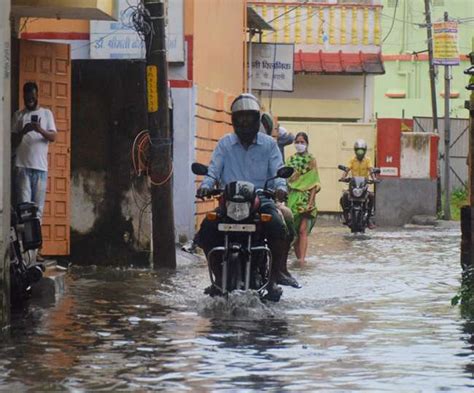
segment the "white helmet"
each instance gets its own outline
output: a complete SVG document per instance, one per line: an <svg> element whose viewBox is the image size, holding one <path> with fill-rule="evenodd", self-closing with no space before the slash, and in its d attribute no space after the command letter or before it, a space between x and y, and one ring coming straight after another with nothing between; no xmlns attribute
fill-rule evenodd
<svg viewBox="0 0 474 393"><path fill-rule="evenodd" d="M245 93L238 96L233 102L231 106L232 124L235 132L241 141L248 144L252 143L260 128L260 105L256 97L249 93Z"/></svg>
<svg viewBox="0 0 474 393"><path fill-rule="evenodd" d="M362 139L358 139L354 144L354 149L356 156L359 160L362 160L365 156L367 149L367 143Z"/></svg>

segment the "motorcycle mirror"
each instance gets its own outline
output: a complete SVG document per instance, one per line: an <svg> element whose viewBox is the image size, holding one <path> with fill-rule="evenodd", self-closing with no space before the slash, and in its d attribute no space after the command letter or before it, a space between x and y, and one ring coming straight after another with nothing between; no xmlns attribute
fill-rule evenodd
<svg viewBox="0 0 474 393"><path fill-rule="evenodd" d="M338 169L343 170L341 171L346 171L347 173L348 169L346 166L342 165L338 165Z"/></svg>
<svg viewBox="0 0 474 393"><path fill-rule="evenodd" d="M290 178L293 174L294 173L294 169L291 167L285 166L287 167L281 167L277 172L277 177L286 179Z"/></svg>
<svg viewBox="0 0 474 393"><path fill-rule="evenodd" d="M192 172L196 175L204 176L208 174L208 167L205 165L196 162L192 164L191 167Z"/></svg>
<svg viewBox="0 0 474 393"><path fill-rule="evenodd" d="M381 169L379 168L373 168L373 173L378 175L379 174L381 173Z"/></svg>

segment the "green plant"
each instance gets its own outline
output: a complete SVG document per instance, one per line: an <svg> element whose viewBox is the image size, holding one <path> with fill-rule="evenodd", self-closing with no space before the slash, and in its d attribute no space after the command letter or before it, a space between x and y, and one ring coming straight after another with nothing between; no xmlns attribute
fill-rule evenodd
<svg viewBox="0 0 474 393"><path fill-rule="evenodd" d="M463 272L462 284L458 292L451 300L451 305L454 306L460 304L461 308L461 312L464 316L469 317L474 317L474 267L471 267Z"/></svg>
<svg viewBox="0 0 474 393"><path fill-rule="evenodd" d="M451 215L453 220L458 221L460 220L460 211L461 207L467 204L468 204L468 192L466 188L464 187L460 187L453 190L451 196L451 202L450 206L451 210Z"/></svg>

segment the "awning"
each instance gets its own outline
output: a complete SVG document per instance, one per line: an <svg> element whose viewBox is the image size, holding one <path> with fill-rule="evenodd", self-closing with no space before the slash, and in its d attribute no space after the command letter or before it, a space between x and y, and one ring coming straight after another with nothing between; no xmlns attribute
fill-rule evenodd
<svg viewBox="0 0 474 393"><path fill-rule="evenodd" d="M255 30L262 31L266 30L269 31L274 31L273 27L269 24L251 7L247 7L247 28L251 30Z"/></svg>
<svg viewBox="0 0 474 393"><path fill-rule="evenodd" d="M331 74L349 74L353 75L370 74L384 74L385 71L380 53L344 53L341 51L334 53L323 52L323 51L309 53L300 51L295 53L294 62L294 68L296 73Z"/></svg>

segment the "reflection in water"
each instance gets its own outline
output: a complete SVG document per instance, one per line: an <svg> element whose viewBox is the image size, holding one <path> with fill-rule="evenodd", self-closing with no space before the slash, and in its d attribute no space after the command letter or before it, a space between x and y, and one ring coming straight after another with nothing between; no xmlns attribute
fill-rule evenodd
<svg viewBox="0 0 474 393"><path fill-rule="evenodd" d="M11 391L26 390L115 390L212 391L216 390L241 391L313 391L319 389L327 391L468 391L473 382L473 323L462 319L449 302L459 285L458 232L445 230L375 232L363 237L354 237L339 229L325 228L318 231L311 245L311 258L306 266L293 270L304 286L301 290L287 289L279 304L262 304L255 294L234 293L228 301L204 297L202 290L207 284L207 272L202 262L181 259L177 273L106 269L83 269L70 274L67 294L53 307L46 308L33 305L15 317L11 337L0 346L0 389Z"/></svg>

